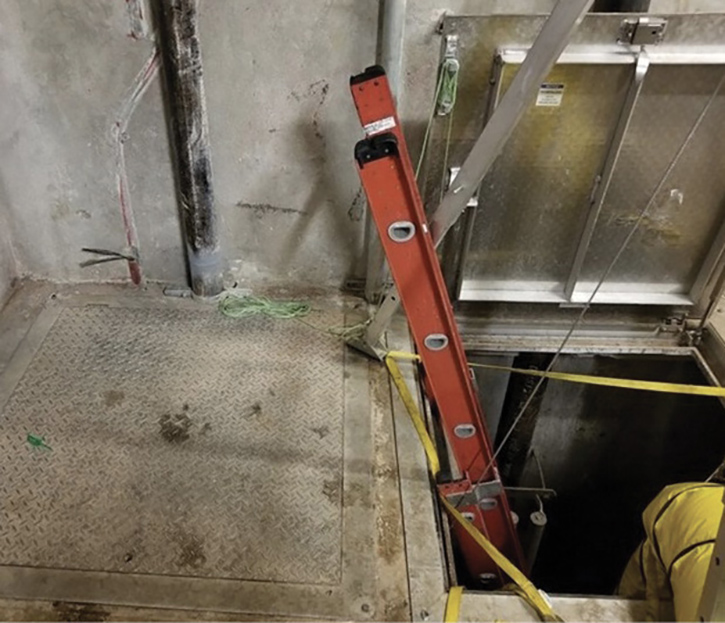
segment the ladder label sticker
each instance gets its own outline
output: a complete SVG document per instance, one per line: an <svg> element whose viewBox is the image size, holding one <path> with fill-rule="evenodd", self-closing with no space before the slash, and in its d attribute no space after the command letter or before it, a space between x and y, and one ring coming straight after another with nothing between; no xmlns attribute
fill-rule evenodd
<svg viewBox="0 0 725 623"><path fill-rule="evenodd" d="M536 106L549 107L559 107L562 102L565 85L561 83L543 83L538 91L536 101Z"/></svg>
<svg viewBox="0 0 725 623"><path fill-rule="evenodd" d="M390 116L385 118L369 123L364 126L364 130L367 136L371 136L390 129L396 127L395 117Z"/></svg>

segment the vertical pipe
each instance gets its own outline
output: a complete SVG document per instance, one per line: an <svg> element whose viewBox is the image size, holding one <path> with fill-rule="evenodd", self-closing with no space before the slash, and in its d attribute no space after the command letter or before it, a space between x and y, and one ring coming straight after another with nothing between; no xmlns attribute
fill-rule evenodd
<svg viewBox="0 0 725 623"><path fill-rule="evenodd" d="M388 81L393 97L398 107L400 103L402 64L407 0L380 0L381 18L380 22L378 63L385 68ZM388 274L386 267L385 258L374 223L370 215L366 213L364 244L367 252L366 265L365 296L369 302L377 303L379 299Z"/></svg>
<svg viewBox="0 0 725 623"><path fill-rule="evenodd" d="M171 133L172 152L175 159L179 207L183 225L192 291L199 296L214 296L222 291L222 262L214 200L207 114L203 78L203 69L199 38L197 0L159 0L160 8L158 21Z"/></svg>
<svg viewBox="0 0 725 623"><path fill-rule="evenodd" d="M388 81L393 96L398 107L400 103L402 64L407 0L381 0L383 15L381 29L380 64L385 68Z"/></svg>
<svg viewBox="0 0 725 623"><path fill-rule="evenodd" d="M498 427L496 446L498 447L507 436L512 426L516 423L515 429L505 442L498 456L498 465L502 481L509 486L519 486L530 452L541 406L544 398L548 380L546 378L533 399L529 399L538 384L535 376L514 374L510 377ZM547 368L552 358L550 354L530 353L521 353L514 359L512 367L525 369L542 370ZM527 405L524 414L519 418L523 405Z"/></svg>
<svg viewBox="0 0 725 623"><path fill-rule="evenodd" d="M549 520L543 510L543 509L532 512L529 517L530 521L530 527L528 535L528 542L526 546L525 558L529 569L533 569L537 558L543 536L544 530Z"/></svg>

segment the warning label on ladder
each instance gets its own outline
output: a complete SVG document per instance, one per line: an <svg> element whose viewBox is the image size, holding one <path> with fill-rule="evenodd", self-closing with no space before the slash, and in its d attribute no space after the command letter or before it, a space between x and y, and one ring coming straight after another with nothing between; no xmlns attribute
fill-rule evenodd
<svg viewBox="0 0 725 623"><path fill-rule="evenodd" d="M395 118L393 116L389 116L382 119L369 123L364 126L364 130L367 136L371 136L390 129L396 126Z"/></svg>

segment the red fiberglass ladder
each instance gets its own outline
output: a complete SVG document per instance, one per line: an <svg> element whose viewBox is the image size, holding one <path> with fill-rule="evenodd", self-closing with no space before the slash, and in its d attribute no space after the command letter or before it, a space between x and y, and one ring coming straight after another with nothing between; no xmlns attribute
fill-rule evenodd
<svg viewBox="0 0 725 623"><path fill-rule="evenodd" d="M355 155L362 183L425 373L427 398L437 408L450 449L462 476L458 481L437 484L439 492L479 529L496 547L521 568L523 564L523 556L505 492L502 485L436 253L407 149L384 70L376 66L350 79L352 96L367 138L356 144ZM490 582L502 577L498 567L457 523L453 529L471 576Z"/></svg>

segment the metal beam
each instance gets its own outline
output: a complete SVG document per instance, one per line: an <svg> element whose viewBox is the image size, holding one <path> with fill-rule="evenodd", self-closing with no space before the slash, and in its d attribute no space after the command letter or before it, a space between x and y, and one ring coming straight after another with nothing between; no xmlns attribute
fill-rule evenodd
<svg viewBox="0 0 725 623"><path fill-rule="evenodd" d="M502 481L513 486L521 486L521 479L530 455L534 436L548 380L546 379L533 398L529 398L538 384L534 376L512 374L509 380L495 442L496 447L503 441L505 442L497 458ZM554 357L550 354L536 353L520 353L510 366L521 369L546 370ZM509 429L513 426L515 421L516 425L513 433L506 439ZM521 410L526 405L523 416L519 417Z"/></svg>
<svg viewBox="0 0 725 623"><path fill-rule="evenodd" d="M591 202L587 218L570 271L565 288L565 297L571 301L589 246L621 152L624 138L628 128L648 70L650 63L644 48L639 54L632 79L606 156L603 168L591 197Z"/></svg>
<svg viewBox="0 0 725 623"><path fill-rule="evenodd" d="M453 184L434 213L430 222L433 242L437 248L448 230L457 220L502 149L528 106L534 99L542 82L568 43L571 36L586 14L594 0L559 0L540 32L516 75L462 166ZM394 289L387 295L367 329L363 345L350 343L368 353L375 352L382 336L399 306L399 295Z"/></svg>

